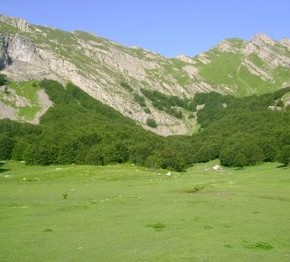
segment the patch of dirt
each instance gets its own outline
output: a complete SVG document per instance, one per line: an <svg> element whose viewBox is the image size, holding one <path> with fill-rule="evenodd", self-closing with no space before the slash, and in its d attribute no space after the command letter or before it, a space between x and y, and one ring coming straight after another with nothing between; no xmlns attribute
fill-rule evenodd
<svg viewBox="0 0 290 262"><path fill-rule="evenodd" d="M45 114L48 109L53 105L52 101L50 100L48 96L43 89L38 92L38 100L41 107L41 109L37 113L34 118L31 122L34 124L39 124L41 116Z"/></svg>
<svg viewBox="0 0 290 262"><path fill-rule="evenodd" d="M0 119L4 119L7 118L13 120L17 120L17 110L7 105L0 101Z"/></svg>

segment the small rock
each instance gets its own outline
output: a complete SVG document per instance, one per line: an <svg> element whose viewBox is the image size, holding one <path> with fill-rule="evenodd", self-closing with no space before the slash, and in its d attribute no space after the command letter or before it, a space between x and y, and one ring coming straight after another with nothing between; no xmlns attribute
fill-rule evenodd
<svg viewBox="0 0 290 262"><path fill-rule="evenodd" d="M214 165L216 166L212 167L213 170L217 172L221 172L222 171L222 167L219 165Z"/></svg>

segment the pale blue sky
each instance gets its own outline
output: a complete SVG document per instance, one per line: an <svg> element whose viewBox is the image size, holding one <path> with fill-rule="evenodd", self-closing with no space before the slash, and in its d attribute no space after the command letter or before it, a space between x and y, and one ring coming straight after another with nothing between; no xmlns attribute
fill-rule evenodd
<svg viewBox="0 0 290 262"><path fill-rule="evenodd" d="M0 14L21 17L32 23L60 28L64 30L71 31L75 29L88 31L128 46L139 46L170 57L182 54L193 56L212 47L225 38L236 37L248 40L257 33L262 32L279 41L283 37L290 38L290 0L284 0L154 0L66 0L0 0Z"/></svg>

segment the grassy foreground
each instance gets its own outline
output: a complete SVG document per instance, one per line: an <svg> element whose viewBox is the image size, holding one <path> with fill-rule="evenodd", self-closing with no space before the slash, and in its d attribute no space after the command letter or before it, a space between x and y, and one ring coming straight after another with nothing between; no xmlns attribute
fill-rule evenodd
<svg viewBox="0 0 290 262"><path fill-rule="evenodd" d="M290 170L286 168L278 168L276 164L266 164L241 170L224 169L219 174L210 168L216 163L199 164L184 173L173 173L169 178L164 170L149 170L127 164L102 167L86 166L64 166L32 167L12 161L0 166L0 261L178 261L290 261ZM63 199L66 192L68 199Z"/></svg>

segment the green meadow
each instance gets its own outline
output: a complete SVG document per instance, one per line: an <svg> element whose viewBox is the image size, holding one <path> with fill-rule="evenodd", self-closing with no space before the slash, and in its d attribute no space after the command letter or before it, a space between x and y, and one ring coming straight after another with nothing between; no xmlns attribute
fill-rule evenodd
<svg viewBox="0 0 290 262"><path fill-rule="evenodd" d="M224 168L220 173L211 168L217 163L198 164L182 173L172 172L169 177L166 170L154 170L128 164L105 166L28 166L19 162L9 161L0 166L0 261L170 261L290 261L290 170L275 163L266 163L262 165L243 169Z"/></svg>

